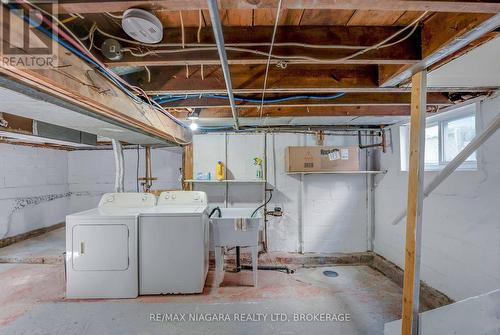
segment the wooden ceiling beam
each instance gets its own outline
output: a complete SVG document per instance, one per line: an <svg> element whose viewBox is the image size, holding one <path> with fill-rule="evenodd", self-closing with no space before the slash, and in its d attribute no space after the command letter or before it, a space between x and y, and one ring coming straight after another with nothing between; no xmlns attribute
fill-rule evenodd
<svg viewBox="0 0 500 335"><path fill-rule="evenodd" d="M489 32L500 26L500 14L474 14L452 13L436 13L424 22L422 29L422 60L416 64L396 65L379 65L379 82L381 87L391 87L399 85L409 80L413 74L428 68L437 63L444 64L441 61L452 55Z"/></svg>
<svg viewBox="0 0 500 335"><path fill-rule="evenodd" d="M322 106L292 107L288 106L286 107L265 107L262 114L263 117L297 117L340 116L406 116L410 115L410 106ZM209 108L201 110L200 118L231 118L232 114L229 108ZM239 116L243 118L248 117L260 117L260 112L258 108L245 108L239 110ZM183 119L188 115L186 110L171 109L170 112L178 118Z"/></svg>
<svg viewBox="0 0 500 335"><path fill-rule="evenodd" d="M277 107L283 107L287 106L292 107L317 106L387 106L406 106L410 104L410 93L349 93L345 95L334 99L325 100L317 99L303 99L291 100L274 103L265 103L266 108ZM224 108L229 107L228 101L223 99L204 98L195 98L170 102L162 104L165 108L170 108L174 107L181 108ZM427 100L430 105L446 106L452 104L445 94L432 92L428 93ZM260 103L236 101L239 108L252 108L260 106ZM265 98L270 99L276 98L276 95L268 94ZM247 96L256 99L260 97L253 96Z"/></svg>
<svg viewBox="0 0 500 335"><path fill-rule="evenodd" d="M379 0L375 1L359 0L283 0L282 9L323 9L346 10L415 11L450 12L489 13L500 13L500 3L496 1L479 1L475 0L461 1L435 0L431 1L417 0ZM132 7L144 7L159 10L163 9L172 11L181 10L207 9L206 0L157 0L153 1L133 0L109 0L105 1L97 0L58 0L58 10L62 13L80 13L121 12ZM255 1L241 0L219 0L220 9L243 9L276 8L278 2L274 0L259 0Z"/></svg>
<svg viewBox="0 0 500 335"><path fill-rule="evenodd" d="M377 65L308 65L290 64L285 68L270 66L266 88L271 91L275 89L309 89L313 91L324 88L342 90L346 88L378 88L378 82ZM187 72L186 67L172 66L168 67L156 67L151 70L151 79L148 83L148 78L142 73L127 74L127 79L132 83L141 87L150 95L159 94L172 94L189 91L200 93L207 91L223 92L225 88L223 75L219 66L204 66L202 79L200 66L189 66ZM230 68L233 87L235 91L242 89L261 91L263 86L265 70L265 65L231 65Z"/></svg>
<svg viewBox="0 0 500 335"><path fill-rule="evenodd" d="M21 86L39 92L45 96L50 96L50 100L55 104L62 105L93 117L113 123L144 134L175 143L182 142L188 142L191 138L191 132L175 122L149 105L135 102L126 94L87 63L61 46L55 45L57 49L57 67L48 66L43 68L24 68L7 65L0 66L0 77L4 77L15 86ZM22 36L23 29L27 29L26 24L18 16L11 16L10 24L2 21L0 27L5 32L4 36ZM48 45L53 42L46 36L33 31L44 45ZM8 41L0 38L1 47L7 49ZM19 47L20 52L30 52Z"/></svg>
<svg viewBox="0 0 500 335"><path fill-rule="evenodd" d="M304 48L301 44L329 46L327 45L366 47L376 44L400 30L400 27L385 27L381 26L369 27L320 26L303 26L299 27L278 27L276 34L273 56L299 56L313 58L318 60L294 59L286 60L287 63L318 64L339 60L339 64L413 64L421 60L420 47L420 31L418 30L409 38L391 47L375 49L348 60L343 59L355 53L360 49L334 48ZM251 27L235 27L224 28L224 38L230 64L266 64L270 38L274 27L267 26ZM220 61L216 50L212 29L208 27L200 30L200 43L213 45L213 50L172 53L161 53L161 50L168 50L173 48L152 48L149 56L137 57L125 52L123 59L116 61L104 60L108 66L140 66L205 65L218 65ZM181 29L175 28L164 29L164 36L163 43L177 43L175 49L180 49L182 38ZM184 35L185 44L197 44L198 28L185 28ZM234 51L229 47L237 47L255 50L264 53L259 55L253 53ZM281 63L280 59L272 58L272 64ZM281 46L280 43L296 43L292 46ZM249 44L264 44L262 45L247 45Z"/></svg>

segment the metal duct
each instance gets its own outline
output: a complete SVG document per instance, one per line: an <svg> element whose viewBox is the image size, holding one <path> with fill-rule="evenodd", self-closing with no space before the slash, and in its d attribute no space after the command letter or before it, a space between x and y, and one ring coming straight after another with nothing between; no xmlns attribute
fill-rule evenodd
<svg viewBox="0 0 500 335"><path fill-rule="evenodd" d="M115 192L124 192L124 162L123 149L121 144L119 140L112 139L112 143L114 156L115 160Z"/></svg>

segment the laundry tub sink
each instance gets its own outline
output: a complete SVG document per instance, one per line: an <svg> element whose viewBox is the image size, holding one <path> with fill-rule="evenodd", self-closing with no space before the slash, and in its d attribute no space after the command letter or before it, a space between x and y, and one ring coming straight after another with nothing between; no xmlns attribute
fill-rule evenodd
<svg viewBox="0 0 500 335"><path fill-rule="evenodd" d="M224 247L250 247L252 254L253 286L257 286L257 271L258 245L259 231L262 220L262 218L258 212L252 217L255 208L221 208L221 217L216 217L212 216L210 220L212 229L212 239L214 247L216 269L215 282L217 288L222 281L224 273Z"/></svg>
<svg viewBox="0 0 500 335"><path fill-rule="evenodd" d="M258 244L259 231L262 220L259 213L256 213L253 218L251 216L255 209L253 208L221 208L221 217L216 217L217 213L210 219L212 227L212 239L214 247L225 246L231 247L234 246L257 246Z"/></svg>

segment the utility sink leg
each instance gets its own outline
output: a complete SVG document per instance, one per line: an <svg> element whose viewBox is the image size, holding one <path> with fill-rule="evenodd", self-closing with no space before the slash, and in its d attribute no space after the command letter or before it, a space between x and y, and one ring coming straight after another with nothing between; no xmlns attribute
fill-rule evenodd
<svg viewBox="0 0 500 335"><path fill-rule="evenodd" d="M252 250L252 264L253 284L255 288L257 286L257 282L258 264L258 246L255 246L251 248Z"/></svg>
<svg viewBox="0 0 500 335"><path fill-rule="evenodd" d="M222 278L224 269L223 248L224 247L215 247L215 263L216 267L215 272L215 287L219 287L222 281Z"/></svg>

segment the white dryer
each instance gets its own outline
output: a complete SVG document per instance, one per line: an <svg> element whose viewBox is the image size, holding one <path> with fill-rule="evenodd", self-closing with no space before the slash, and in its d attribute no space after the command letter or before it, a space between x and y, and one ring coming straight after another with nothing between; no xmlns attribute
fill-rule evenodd
<svg viewBox="0 0 500 335"><path fill-rule="evenodd" d="M207 200L205 192L189 191L172 191L160 193L157 206L143 211L139 218L139 291L140 295L149 294L178 294L199 293L203 291L208 269L209 227Z"/></svg>
<svg viewBox="0 0 500 335"><path fill-rule="evenodd" d="M155 206L156 198L153 194L145 193L108 193L103 195L98 208L93 209L66 216L66 298L133 298L138 296L138 266L137 243L137 229L139 212Z"/></svg>

